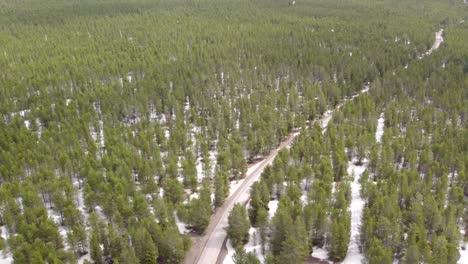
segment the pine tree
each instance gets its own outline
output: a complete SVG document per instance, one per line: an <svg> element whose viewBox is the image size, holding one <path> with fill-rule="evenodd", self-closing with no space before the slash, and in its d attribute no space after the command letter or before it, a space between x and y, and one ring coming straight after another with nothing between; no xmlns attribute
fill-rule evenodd
<svg viewBox="0 0 468 264"><path fill-rule="evenodd" d="M261 263L257 256L253 253L252 252L246 253L243 247L237 247L235 252L232 258L233 258L233 262L236 264L259 264Z"/></svg>
<svg viewBox="0 0 468 264"><path fill-rule="evenodd" d="M339 212L341 213L336 213L332 216L331 231L331 235L329 245L329 258L334 261L339 261L343 259L346 255L350 238L350 218L349 213L345 212Z"/></svg>
<svg viewBox="0 0 468 264"><path fill-rule="evenodd" d="M227 196L225 192L225 176L219 171L218 171L215 177L214 182L215 192L215 196L214 203L215 207L221 207L223 204Z"/></svg>
<svg viewBox="0 0 468 264"><path fill-rule="evenodd" d="M372 239L372 240L368 242L369 246L369 248L366 252L365 256L366 260L366 263L376 263L389 264L393 263L392 255L390 250L384 247L379 239Z"/></svg>
<svg viewBox="0 0 468 264"><path fill-rule="evenodd" d="M136 255L134 250L133 247L132 247L127 246L123 247L121 254L120 252L119 261L121 263L138 263L139 261L139 260Z"/></svg>
<svg viewBox="0 0 468 264"><path fill-rule="evenodd" d="M101 247L99 243L98 238L94 230L93 230L91 234L90 246L90 250L91 258L94 262L98 264L103 263L102 257L103 259L102 251Z"/></svg>
<svg viewBox="0 0 468 264"><path fill-rule="evenodd" d="M282 247L283 243L286 239L290 228L294 225L290 214L287 209L280 205L278 208L276 213L272 220L271 232L270 247L272 254L276 256L280 254Z"/></svg>
<svg viewBox="0 0 468 264"><path fill-rule="evenodd" d="M133 243L135 250L135 252L139 259L141 263L149 264L153 264L157 263L158 251L151 236L145 228L140 227L134 235L133 239Z"/></svg>
<svg viewBox="0 0 468 264"><path fill-rule="evenodd" d="M247 242L249 238L249 231L250 225L245 207L239 204L235 204L228 218L228 222L227 233L228 237L235 248L236 247L241 246Z"/></svg>

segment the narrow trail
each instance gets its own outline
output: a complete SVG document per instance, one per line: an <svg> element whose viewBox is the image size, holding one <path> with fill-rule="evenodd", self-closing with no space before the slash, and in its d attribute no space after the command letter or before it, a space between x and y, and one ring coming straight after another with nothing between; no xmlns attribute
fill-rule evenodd
<svg viewBox="0 0 468 264"><path fill-rule="evenodd" d="M367 160L364 160L362 165L355 165L357 160L349 161L348 166L347 172L349 175L353 175L354 179L351 183L351 198L352 198L350 206L351 216L351 235L349 244L347 254L345 258L342 263L347 263L352 264L357 263L361 263L364 258L360 251L359 246L359 228L361 221L363 210L365 203L360 194L360 188L361 186L359 182L360 178L363 173L367 168Z"/></svg>
<svg viewBox="0 0 468 264"><path fill-rule="evenodd" d="M349 244L347 254L345 258L341 263L346 264L362 263L364 257L360 250L359 233L360 235L359 228L361 224L362 215L365 202L362 198L360 193L361 185L359 181L363 173L367 168L368 164L368 160L363 160L361 165L356 165L356 160L352 160L348 162L348 167L347 171L348 175L352 175L354 178L351 184L351 197L352 197L350 206L351 216L351 235ZM377 127L375 135L376 142L380 144L384 131L384 113L382 113L377 121Z"/></svg>

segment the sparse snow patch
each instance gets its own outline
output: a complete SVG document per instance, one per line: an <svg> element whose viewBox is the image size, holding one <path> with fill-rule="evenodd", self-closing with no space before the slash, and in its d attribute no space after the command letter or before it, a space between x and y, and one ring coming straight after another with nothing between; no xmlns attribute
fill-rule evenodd
<svg viewBox="0 0 468 264"><path fill-rule="evenodd" d="M248 243L244 246L246 252L254 252L262 263L264 263L265 256L262 253L260 238L260 231L255 228L251 227L250 226L249 233L249 239Z"/></svg>
<svg viewBox="0 0 468 264"><path fill-rule="evenodd" d="M459 264L463 264L468 263L468 242L467 242L463 240L465 236L465 230L462 225L461 227L460 225L460 231L462 239L459 247L460 258L457 263Z"/></svg>
<svg viewBox="0 0 468 264"><path fill-rule="evenodd" d="M186 224L179 219L176 212L174 212L174 216L176 221L176 224L180 234L186 234L190 232L189 229L186 228Z"/></svg>
<svg viewBox="0 0 468 264"><path fill-rule="evenodd" d="M8 264L13 263L13 259L11 255L12 254L7 253L6 250L2 250L4 251L0 251L0 264ZM5 228L7 227L3 225L1 228L1 237L6 243L6 241L8 237L8 230Z"/></svg>
<svg viewBox="0 0 468 264"><path fill-rule="evenodd" d="M227 250L227 254L225 258L224 259L223 264L234 264L233 260L233 256L235 252L235 250L229 238L226 243Z"/></svg>
<svg viewBox="0 0 468 264"><path fill-rule="evenodd" d="M320 120L320 124L322 129L322 133L325 133L327 129L328 124L331 119L333 115L333 111L329 110L325 112L323 116Z"/></svg>
<svg viewBox="0 0 468 264"><path fill-rule="evenodd" d="M269 219L272 219L276 212L278 207L278 200L271 200L268 205L269 211L268 210L268 215Z"/></svg>
<svg viewBox="0 0 468 264"><path fill-rule="evenodd" d="M462 242L462 246L461 244L459 252L460 254L460 258L458 262L456 263L460 264L464 264L468 263L468 242ZM462 247L463 245L465 249L463 251Z"/></svg>
<svg viewBox="0 0 468 264"><path fill-rule="evenodd" d="M229 192L229 196L227 197L229 197L236 192L239 187L241 186L244 181L244 179L240 179L242 180L236 180L238 181L235 180L230 182Z"/></svg>
<svg viewBox="0 0 468 264"><path fill-rule="evenodd" d="M9 254L7 254L3 255L0 251L0 264L9 264L13 263L13 257Z"/></svg>
<svg viewBox="0 0 468 264"><path fill-rule="evenodd" d="M317 247L313 247L313 251L311 255L313 257L318 259L327 261L328 259L328 253L329 255L328 250ZM331 263L330 261L329 263Z"/></svg>
<svg viewBox="0 0 468 264"><path fill-rule="evenodd" d="M379 118L378 121L376 133L376 142L381 143L381 139L383 135L384 131L384 121L385 121L384 117L384 113L382 113Z"/></svg>
<svg viewBox="0 0 468 264"><path fill-rule="evenodd" d="M419 56L419 59L421 59L425 57L426 56L430 55L433 51L438 49L443 41L444 41L443 36L443 29L440 29L439 31L435 33L435 40L432 47L424 54Z"/></svg>

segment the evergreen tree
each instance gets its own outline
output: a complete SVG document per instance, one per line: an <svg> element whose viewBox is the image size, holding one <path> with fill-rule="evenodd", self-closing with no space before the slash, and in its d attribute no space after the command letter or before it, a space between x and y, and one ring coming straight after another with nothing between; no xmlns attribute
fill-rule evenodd
<svg viewBox="0 0 468 264"><path fill-rule="evenodd" d="M235 204L228 218L228 222L227 233L228 237L235 248L236 247L241 246L247 242L249 238L249 233L250 223L247 216L247 211L244 206L239 204Z"/></svg>

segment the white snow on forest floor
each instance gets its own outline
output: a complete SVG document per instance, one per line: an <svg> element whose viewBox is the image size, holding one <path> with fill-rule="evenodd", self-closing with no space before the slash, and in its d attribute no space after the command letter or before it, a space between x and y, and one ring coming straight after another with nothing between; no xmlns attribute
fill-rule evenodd
<svg viewBox="0 0 468 264"><path fill-rule="evenodd" d="M84 255L78 259L78 264L82 264L86 262L85 261L93 262L92 261L90 254L91 253L86 253L88 254Z"/></svg>
<svg viewBox="0 0 468 264"><path fill-rule="evenodd" d="M244 179L240 179L242 180L234 180L230 182L229 193L228 197L227 198L231 196L232 194L236 192L239 187L241 186L244 181Z"/></svg>
<svg viewBox="0 0 468 264"><path fill-rule="evenodd" d="M0 251L0 264L8 264L13 263L13 259L10 253L8 253L4 250L2 251ZM1 228L1 237L4 241L6 245L6 243L8 236L8 230L7 230L5 225L4 224Z"/></svg>
<svg viewBox="0 0 468 264"><path fill-rule="evenodd" d="M248 243L244 246L246 252L254 252L261 262L262 263L264 263L265 256L262 254L260 233L259 229L254 228L250 226L249 233L249 239Z"/></svg>
<svg viewBox="0 0 468 264"><path fill-rule="evenodd" d="M323 116L320 120L320 125L322 129L322 133L325 133L327 129L329 121L330 121L333 115L333 111L329 110L323 114Z"/></svg>
<svg viewBox="0 0 468 264"><path fill-rule="evenodd" d="M76 191L76 197L75 199L77 208L84 217L84 220L86 223L89 217L89 214L85 208L84 202L83 185L82 183L80 189L80 183L76 179L73 183L73 185Z"/></svg>
<svg viewBox="0 0 468 264"><path fill-rule="evenodd" d="M7 230L5 225L1 226L1 235L0 237L5 241L6 241L8 237L8 232L9 234L8 230Z"/></svg>
<svg viewBox="0 0 468 264"><path fill-rule="evenodd" d="M459 252L460 254L460 258L457 263L460 264L464 264L468 263L468 242L464 242L463 241L465 250L463 250L460 245L460 250Z"/></svg>
<svg viewBox="0 0 468 264"><path fill-rule="evenodd" d="M363 255L360 253L359 246L359 227L361 223L362 212L364 207L365 203L360 194L360 185L359 180L362 174L367 168L368 161L364 160L362 166L354 165L358 160L354 159L348 163L348 168L347 170L348 174L354 176L354 180L351 184L352 198L350 207L351 215L351 233L350 242L348 248L347 254L345 258L342 263L347 263L352 264L357 263L361 263L363 259Z"/></svg>
<svg viewBox="0 0 468 264"><path fill-rule="evenodd" d="M460 264L464 264L468 263L468 242L463 240L465 233L465 231L463 227L460 227L460 231L462 239L462 240L459 247L460 258L457 263Z"/></svg>
<svg viewBox="0 0 468 264"><path fill-rule="evenodd" d="M0 264L9 264L13 263L13 258L11 254L7 254L3 253L0 251Z"/></svg>
<svg viewBox="0 0 468 264"><path fill-rule="evenodd" d="M249 239L248 243L244 245L244 248L247 254L249 252L254 252L262 263L264 263L265 257L261 252L260 233L256 228L250 227L249 232ZM223 261L223 264L234 264L233 258L235 251L235 250L229 238L226 243L227 250L227 254Z"/></svg>
<svg viewBox="0 0 468 264"><path fill-rule="evenodd" d="M271 200L268 205L269 210L268 211L268 216L270 220L272 219L276 212L278 207L278 202L280 201L276 200Z"/></svg>
<svg viewBox="0 0 468 264"><path fill-rule="evenodd" d="M419 59L421 59L425 57L426 56L430 55L433 51L438 49L443 41L444 41L443 36L443 29L440 29L439 31L435 33L435 40L432 47L425 53L419 56Z"/></svg>
<svg viewBox="0 0 468 264"><path fill-rule="evenodd" d="M186 234L190 232L190 230L186 228L186 224L179 219L179 217L178 217L176 212L174 212L174 215L176 223L178 229L180 234Z"/></svg>
<svg viewBox="0 0 468 264"><path fill-rule="evenodd" d="M89 235L90 227L88 226L87 225L89 217L89 212L86 210L84 202L83 185L82 183L80 189L80 183L76 179L73 183L74 188L77 190L76 197L75 201L76 201L77 208L83 216L84 217L85 229ZM78 259L78 264L83 264L86 260L91 261L91 259L89 251L90 251L88 247L85 249L89 252Z"/></svg>
<svg viewBox="0 0 468 264"><path fill-rule="evenodd" d="M54 210L49 207L47 207L47 211L49 218L53 220L57 226L58 228L58 230L63 239L64 248L67 249L68 249L67 235L67 231L63 225L62 224L62 218L59 213L55 212Z"/></svg>
<svg viewBox="0 0 468 264"><path fill-rule="evenodd" d="M385 121L384 117L384 113L382 113L379 118L378 121L376 132L376 141L377 143L381 143L381 139L383 135L384 131L384 121Z"/></svg>
<svg viewBox="0 0 468 264"><path fill-rule="evenodd" d="M298 136L300 134L300 130L297 131L292 134L294 138ZM286 150L287 148L288 150L293 146L294 142L291 142L290 144L286 146Z"/></svg>
<svg viewBox="0 0 468 264"><path fill-rule="evenodd" d="M435 40L433 45L430 50L429 49L426 53L426 55L430 55L433 51L439 48L441 44L444 40L442 35L443 33L443 29L440 29L439 31L435 33Z"/></svg>
<svg viewBox="0 0 468 264"><path fill-rule="evenodd" d="M262 263L264 263L265 259L265 255L263 253L262 255L260 230L253 227L250 227L249 232L249 239L248 243L244 245L244 248L247 254L249 252L254 252L261 262ZM232 245L231 241L228 239L226 243L227 250L227 254L223 261L223 264L234 264L233 258L235 251L234 247Z"/></svg>
<svg viewBox="0 0 468 264"><path fill-rule="evenodd" d="M218 151L214 150L210 150L209 153L209 165L210 167L208 172L206 172L204 168L205 164L200 156L196 161L197 179L200 184L206 176L211 177L209 176L214 175L217 162ZM196 143L193 144L196 145ZM205 174L208 173L208 175Z"/></svg>
<svg viewBox="0 0 468 264"><path fill-rule="evenodd" d="M224 259L223 264L234 264L233 257L235 250L229 238L226 243L227 250L227 254L225 258Z"/></svg>
<svg viewBox="0 0 468 264"><path fill-rule="evenodd" d="M240 179L242 180L235 180L230 182L230 185L228 198L237 191L237 189L241 186L245 179ZM261 160L260 162L258 162L254 165L248 168L246 175L249 175L259 167L262 162Z"/></svg>
<svg viewBox="0 0 468 264"><path fill-rule="evenodd" d="M317 259L323 260L327 261L328 259L328 253L329 255L328 250L317 247L313 247L313 251L311 255L313 257ZM329 263L333 263L331 262L329 261Z"/></svg>

